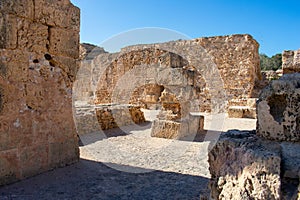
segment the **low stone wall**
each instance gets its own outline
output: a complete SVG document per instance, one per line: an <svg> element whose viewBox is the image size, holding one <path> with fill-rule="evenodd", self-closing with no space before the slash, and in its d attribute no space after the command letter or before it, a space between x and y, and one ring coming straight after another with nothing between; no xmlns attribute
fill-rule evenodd
<svg viewBox="0 0 300 200"><path fill-rule="evenodd" d="M93 133L98 131L101 130L99 125L94 106L86 104L87 105L76 106L75 109L74 118L78 135L84 135L89 133Z"/></svg>
<svg viewBox="0 0 300 200"><path fill-rule="evenodd" d="M105 130L115 128L132 124L138 124L142 123L146 121L144 115L139 106L127 105L116 105L112 106L106 106L96 107L95 109L97 118L99 123L102 130Z"/></svg>
<svg viewBox="0 0 300 200"><path fill-rule="evenodd" d="M75 110L74 118L76 123L76 128L79 135L84 135L86 134L100 131L119 127L134 124L138 124L142 123L146 121L143 113L140 106L128 105L112 105L114 104L106 105L93 105L87 104L84 102L80 105L76 105Z"/></svg>
<svg viewBox="0 0 300 200"><path fill-rule="evenodd" d="M176 120L157 119L153 121L151 132L151 136L154 137L170 139L179 139L183 138L187 136L191 136L196 135L198 131L200 131L204 129L204 116L190 114L186 119Z"/></svg>
<svg viewBox="0 0 300 200"><path fill-rule="evenodd" d="M255 98L248 98L246 99L234 99L229 101L228 110L228 117L231 118L247 118L256 119L257 115L256 114L256 103L257 99Z"/></svg>

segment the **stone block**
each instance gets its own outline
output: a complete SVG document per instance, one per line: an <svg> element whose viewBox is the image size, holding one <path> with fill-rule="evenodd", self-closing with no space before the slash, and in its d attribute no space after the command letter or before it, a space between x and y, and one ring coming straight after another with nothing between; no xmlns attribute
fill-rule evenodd
<svg viewBox="0 0 300 200"><path fill-rule="evenodd" d="M284 51L282 55L282 66L283 74L298 73L300 73L300 48L299 50L291 51Z"/></svg>
<svg viewBox="0 0 300 200"><path fill-rule="evenodd" d="M211 175L210 186L212 199L232 199L236 200L245 199L281 199L280 193L281 185L280 173L281 159L280 145L260 138L255 135L255 132L232 130L221 135L219 140L209 153L209 168Z"/></svg>
<svg viewBox="0 0 300 200"><path fill-rule="evenodd" d="M52 28L49 28L49 36L50 34L49 40L50 44L49 45L49 53L55 55L60 55L73 58L78 58L79 56L79 39L78 30L69 30L61 28L54 27L50 27Z"/></svg>
<svg viewBox="0 0 300 200"><path fill-rule="evenodd" d="M254 108L252 108L248 106L230 106L228 109L228 117L231 118L247 118L256 119L256 109Z"/></svg>
<svg viewBox="0 0 300 200"><path fill-rule="evenodd" d="M274 81L266 88L262 92L260 97L258 101L257 110L258 119L257 126L257 134L265 138L278 141L287 141L300 142L300 105L299 101L300 97L300 73L296 73L294 74L288 74L284 75L278 80Z"/></svg>
<svg viewBox="0 0 300 200"><path fill-rule="evenodd" d="M18 31L17 35L18 39L18 44L17 44L19 49L25 49L29 51L30 52L36 52L40 54L45 54L43 53L47 52L47 48L49 44L48 37L48 26L34 22L30 20L24 19L19 19L17 20L18 24Z"/></svg>
<svg viewBox="0 0 300 200"><path fill-rule="evenodd" d="M0 5L0 12L3 13L15 15L20 17L29 19L33 19L34 9L34 1L32 0L25 0L27 1L21 0L12 0L14 1L8 0L1 0Z"/></svg>
<svg viewBox="0 0 300 200"><path fill-rule="evenodd" d="M184 133L188 132L188 128L182 123L177 122L169 120L157 120L157 119L153 121L153 122L151 130L151 137L165 138L168 139L178 139L182 137L183 137Z"/></svg>
<svg viewBox="0 0 300 200"><path fill-rule="evenodd" d="M188 118L179 120L174 120L158 119L154 120L151 129L151 136L154 137L170 139L179 139L187 136L191 136L196 135L199 130L203 130L204 124L204 116L199 115L195 114L190 114Z"/></svg>
<svg viewBox="0 0 300 200"><path fill-rule="evenodd" d="M18 26L17 21L17 17L13 16L14 15L5 14L1 12L0 13L0 49L16 49L17 47L17 34L18 30L17 29Z"/></svg>
<svg viewBox="0 0 300 200"><path fill-rule="evenodd" d="M74 6L70 6L70 1L68 0L61 0L57 1L55 0L35 0L35 14L34 19L39 22L48 26L52 27L56 27L72 29L78 31L79 31L80 19L80 9Z"/></svg>

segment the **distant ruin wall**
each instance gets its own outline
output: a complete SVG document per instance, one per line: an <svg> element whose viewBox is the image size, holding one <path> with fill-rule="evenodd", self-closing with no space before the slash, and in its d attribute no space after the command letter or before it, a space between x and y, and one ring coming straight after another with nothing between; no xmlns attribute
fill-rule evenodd
<svg viewBox="0 0 300 200"><path fill-rule="evenodd" d="M282 55L282 62L283 74L294 73L298 72L299 74L300 72L300 49L293 51L284 51Z"/></svg>
<svg viewBox="0 0 300 200"><path fill-rule="evenodd" d="M170 42L158 44L142 45L130 46L123 49L120 53L114 54L103 54L92 61L92 74L99 77L92 77L92 81L91 88L97 88L95 92L95 103L113 103L111 97L115 86L120 78L130 70L139 66L156 66L161 70L169 67L177 75L181 73L180 77L186 77L182 79L180 78L177 81L177 86L184 87L189 86L193 87L193 98L199 99L200 105L200 111L211 111L211 95L218 92L208 86L206 78L202 72L205 68L207 64L206 58L210 58L210 62L216 65L222 80L223 85L217 85L225 91L227 100L234 99L239 99L253 97L255 84L261 80L261 74L260 70L258 49L259 45L250 35L233 35L229 36L223 36L202 38L191 40ZM183 46L187 46L186 54L192 57L202 57L205 58L197 63L191 63L180 55L172 52L178 51ZM101 62L110 56L117 58L106 66L98 65L99 59ZM198 45L203 51L189 51L189 46ZM149 81L144 84L160 84L157 82L153 82ZM169 51L165 50L167 45L171 46ZM139 76L147 76L149 75L140 73ZM200 72L194 70L200 68ZM148 97L142 97L139 99L144 99ZM167 80L169 77L162 77ZM161 74L158 71L158 76ZM167 75L172 77L172 74ZM92 94L93 92L87 93Z"/></svg>
<svg viewBox="0 0 300 200"><path fill-rule="evenodd" d="M12 182L57 167L76 162L79 157L78 141L72 114L72 87L79 64L77 60L79 55L79 35L80 13L79 9L71 4L69 0L1 0L0 5L0 185Z"/></svg>

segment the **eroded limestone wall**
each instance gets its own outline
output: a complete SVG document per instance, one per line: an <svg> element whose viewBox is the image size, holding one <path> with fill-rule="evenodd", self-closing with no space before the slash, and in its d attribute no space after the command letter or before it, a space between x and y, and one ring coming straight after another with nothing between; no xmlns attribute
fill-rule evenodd
<svg viewBox="0 0 300 200"><path fill-rule="evenodd" d="M292 50L286 51L283 52L282 57L282 64L283 74L293 73L300 72L300 49L293 51Z"/></svg>
<svg viewBox="0 0 300 200"><path fill-rule="evenodd" d="M124 48L119 54L114 54L116 59L111 61L104 67L103 63L98 65L96 58L93 63L93 76L99 75L98 77L94 77L92 85L96 83L96 94L95 103L114 103L111 98L115 87L120 79L128 72L136 67L145 66L157 66L158 70L154 70L150 73L142 70L138 76L149 76L149 74L156 74L154 83L150 80L144 84L156 84L160 80L165 79L164 82L177 87L193 87L192 92L192 99L199 99L200 111L211 111L211 95L215 94L215 99L219 99L218 95L220 89L209 87L213 85L219 88L223 88L226 100L256 97L255 85L262 79L259 64L258 43L249 35L233 35L229 36L223 36L202 38L186 41L177 41L168 43L132 46ZM216 66L221 78L219 81L204 76L210 71L215 69L207 67L209 62ZM180 52L183 46L185 49L184 56L171 52ZM163 74L163 70L169 67L173 73ZM191 51L195 45L202 49L198 51ZM198 61L193 63L189 58L202 58ZM108 55L104 55L100 60L102 61L108 58ZM182 95L189 93L187 88L187 91L183 91ZM206 85L208 80L211 85Z"/></svg>
<svg viewBox="0 0 300 200"><path fill-rule="evenodd" d="M269 86L263 90L257 106L258 114L257 130L257 134L263 137L271 140L280 141L288 141L299 142L300 140L300 98L300 73L295 73L293 74L287 74L282 77L278 80L271 82Z"/></svg>
<svg viewBox="0 0 300 200"><path fill-rule="evenodd" d="M266 199L279 200L281 196L280 188L281 184L280 174L281 172L280 166L281 164L280 149L279 145L266 140L262 140L256 136L254 131L245 131L232 130L222 134L218 142L209 153L209 159L211 178L210 182L211 198L216 200L223 199L230 199L234 200L247 199Z"/></svg>
<svg viewBox="0 0 300 200"><path fill-rule="evenodd" d="M80 12L78 8L72 5L69 0L1 0L0 5L0 130L0 185L21 179L59 166L63 166L77 161L79 157L77 136L72 114L72 86L78 69Z"/></svg>
<svg viewBox="0 0 300 200"><path fill-rule="evenodd" d="M210 182L211 190L211 195L213 199L300 199L300 125L300 115L299 111L300 107L300 73L294 73L292 74L285 74L278 80L272 81L269 86L262 91L257 104L257 127L256 132L232 130L222 134L219 140L209 153L209 161L212 178Z"/></svg>

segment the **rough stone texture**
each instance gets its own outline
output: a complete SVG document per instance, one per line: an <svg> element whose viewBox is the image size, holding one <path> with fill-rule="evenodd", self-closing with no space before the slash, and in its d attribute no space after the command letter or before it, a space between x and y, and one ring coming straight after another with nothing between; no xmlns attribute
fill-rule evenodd
<svg viewBox="0 0 300 200"><path fill-rule="evenodd" d="M102 48L91 44L83 43L84 44L80 44L80 54L79 58L81 61L79 70L77 74L76 80L73 87L73 100L76 102L87 102L84 104L93 104L94 100L94 92L93 92L91 84L92 80L92 73L93 59L100 54L108 53Z"/></svg>
<svg viewBox="0 0 300 200"><path fill-rule="evenodd" d="M228 113L228 117L233 118L250 118L255 119L256 117L256 98L249 98L247 99L234 99L230 101L229 102Z"/></svg>
<svg viewBox="0 0 300 200"><path fill-rule="evenodd" d="M79 136L90 133L92 133L96 132L100 130L100 125L99 125L95 110L95 107L91 105L76 105L75 103L75 109L74 118L76 126L76 129Z"/></svg>
<svg viewBox="0 0 300 200"><path fill-rule="evenodd" d="M280 152L280 146L277 144L260 138L255 135L255 132L233 130L222 134L218 142L209 153L209 160L211 177L210 186L212 199L231 199L235 200L246 199L271 199L280 199L280 189L281 185L280 172L281 159Z"/></svg>
<svg viewBox="0 0 300 200"><path fill-rule="evenodd" d="M199 131L203 130L204 126L204 116L192 114L189 115L188 118L179 120L168 120L170 114L166 114L166 115L162 117L162 113L160 113L157 119L153 121L151 132L151 136L154 137L170 139L179 139L187 136L196 135L198 131Z"/></svg>
<svg viewBox="0 0 300 200"><path fill-rule="evenodd" d="M110 105L106 106L101 106L100 108L96 107L96 115L101 128L101 130L105 130L123 126L133 124L139 124L145 122L145 118L143 113L138 106L126 105Z"/></svg>
<svg viewBox="0 0 300 200"><path fill-rule="evenodd" d="M282 62L283 74L295 73L300 72L300 49L293 51L284 51L282 55Z"/></svg>
<svg viewBox="0 0 300 200"><path fill-rule="evenodd" d="M82 60L90 60L94 58L100 54L105 53L109 53L105 51L104 48L100 47L97 46L92 44L86 43L82 43L80 44L80 48L79 50L80 54L79 58Z"/></svg>
<svg viewBox="0 0 300 200"><path fill-rule="evenodd" d="M210 171L212 175L211 186L211 196L216 199L300 199L299 191L300 159L299 123L300 97L300 73L285 74L278 80L272 81L269 86L263 90L258 101L257 110L257 134L239 131L230 131L220 137L220 139L209 154Z"/></svg>
<svg viewBox="0 0 300 200"><path fill-rule="evenodd" d="M228 116L231 118L248 118L255 119L256 117L256 110L257 109L246 106L232 106L228 108Z"/></svg>
<svg viewBox="0 0 300 200"><path fill-rule="evenodd" d="M164 138L171 139L178 139L182 138L186 136L195 136L198 131L203 130L204 122L204 116L192 114L190 112L191 107L190 102L179 102L175 95L165 90L161 93L160 100L162 105L162 109L158 115L156 121L155 119L152 125L151 136L154 137Z"/></svg>
<svg viewBox="0 0 300 200"><path fill-rule="evenodd" d="M186 41L179 41L157 44L132 46L122 49L120 53L112 54L101 54L93 60L92 67L91 94L95 92L95 103L129 103L131 98L124 98L124 93L133 94L133 90L124 91L118 94L116 91L116 86L121 86L120 82L124 83L124 85L135 84L133 89L149 84L156 84L164 86L165 88L176 87L179 94L176 94L179 101L182 99L191 99L199 101L197 111L205 111L209 112L213 110L225 111L225 101L236 98L249 98L256 94L255 89L255 84L261 80L261 76L259 64L258 43L249 35L232 35L230 36L223 36L202 38ZM128 83L128 79L132 80L134 76L135 82ZM122 82L121 79L126 79L127 81ZM113 102L117 99L120 102ZM131 76L127 75L130 71ZM143 94L147 95L147 91Z"/></svg>
<svg viewBox="0 0 300 200"><path fill-rule="evenodd" d="M279 70L277 74L277 71L269 70L265 71L262 71L262 75L264 79L265 77L265 79L270 81L272 80L276 80L280 78L280 72Z"/></svg>
<svg viewBox="0 0 300 200"><path fill-rule="evenodd" d="M79 54L79 9L71 4L69 0L54 1L50 0L30 0L26 1L20 0L13 1L9 0L1 0L0 5L0 121L0 185L40 173L53 168L76 162L79 156L78 147L78 141L72 114L72 86L79 64L76 60Z"/></svg>
<svg viewBox="0 0 300 200"><path fill-rule="evenodd" d="M282 166L283 176L286 178L290 178L295 179L298 177L299 179L300 171L300 143L288 142L281 142L280 145L281 145L282 153L282 159L283 161Z"/></svg>
<svg viewBox="0 0 300 200"><path fill-rule="evenodd" d="M137 104L146 109L155 109L153 110L161 109L161 101L160 97L161 97L163 90L164 92L164 87L160 85L156 84L148 84L135 89L130 100L130 104L131 103Z"/></svg>
<svg viewBox="0 0 300 200"><path fill-rule="evenodd" d="M258 101L257 109L258 113L257 134L268 139L279 141L290 141L299 142L300 140L300 76L299 72L294 74L288 74L284 75L278 80L274 81L266 88L262 92L260 97Z"/></svg>

